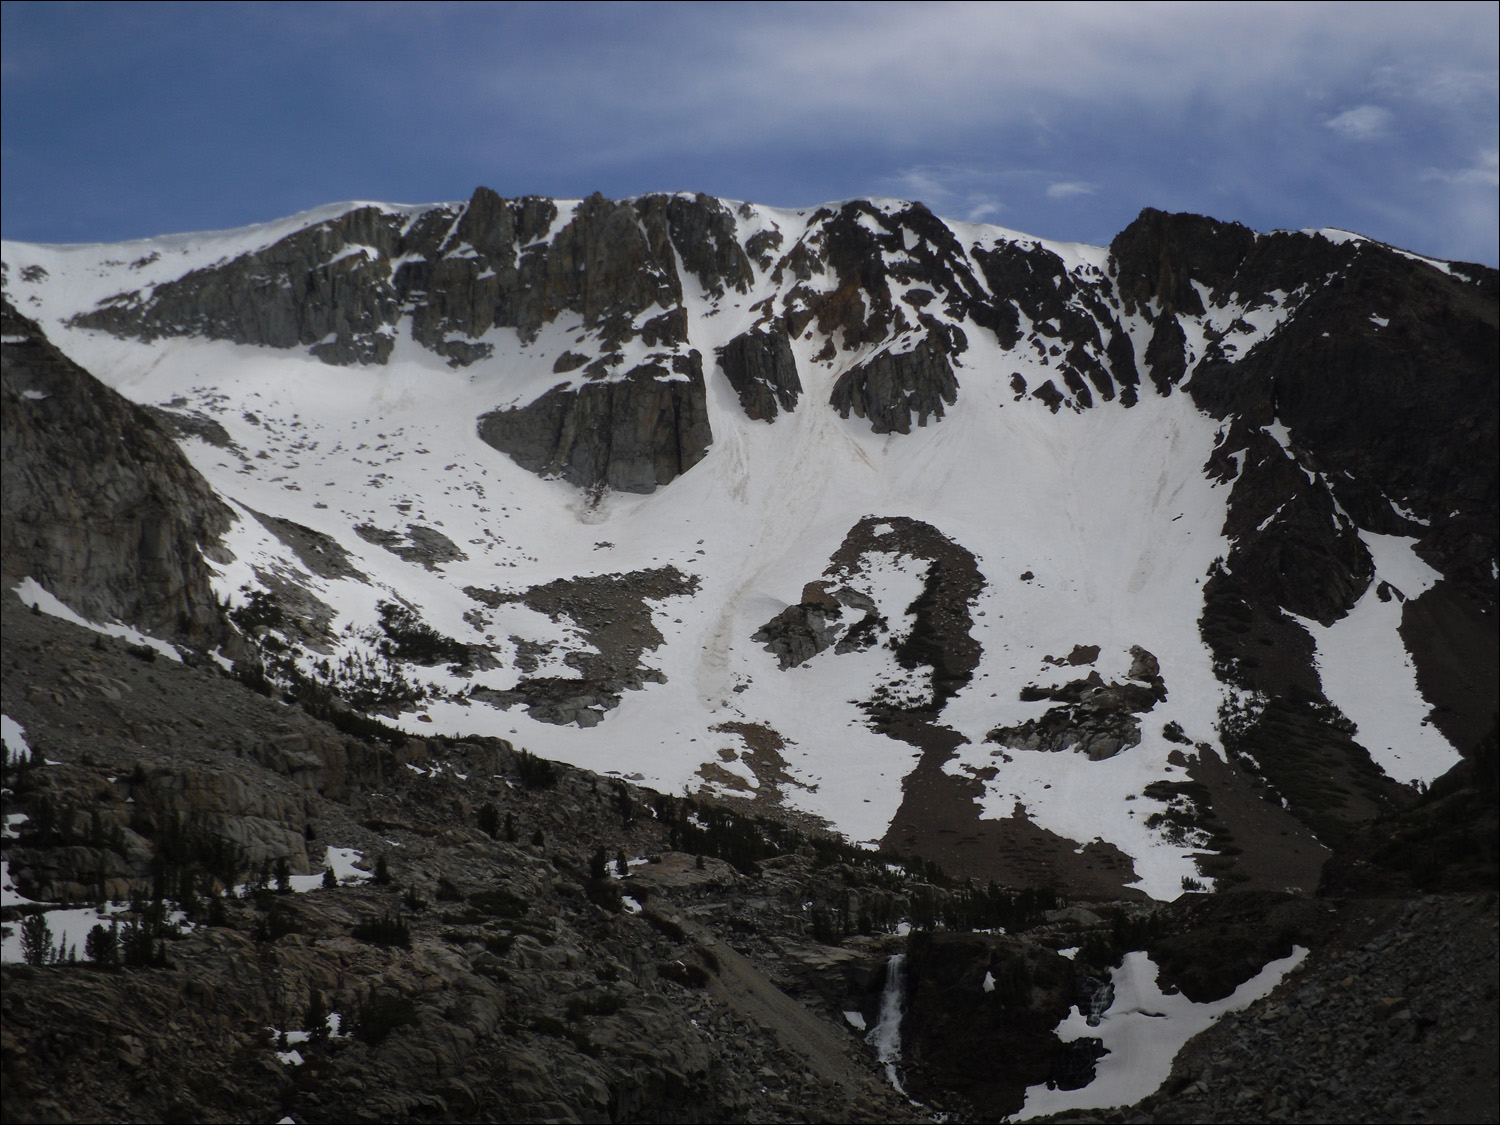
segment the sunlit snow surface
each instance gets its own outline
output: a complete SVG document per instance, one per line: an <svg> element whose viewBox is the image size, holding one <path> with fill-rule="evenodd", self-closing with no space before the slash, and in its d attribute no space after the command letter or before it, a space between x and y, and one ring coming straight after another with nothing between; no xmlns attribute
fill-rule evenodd
<svg viewBox="0 0 1500 1125"><path fill-rule="evenodd" d="M804 397L772 424L749 421L712 359L716 349L755 323L774 282L757 267L752 292L712 299L685 277L690 342L705 358L713 446L701 464L650 496L608 493L594 503L577 488L530 474L477 438L476 417L497 407L529 401L561 381L552 362L576 341L579 317L565 313L525 346L509 328L485 334L494 356L459 371L412 341L403 323L388 365L331 367L304 353L186 338L142 344L66 327L66 318L111 296L246 252L348 208L333 207L257 228L117 246L44 247L5 243L11 298L72 358L135 401L211 417L230 435L228 448L186 438L184 452L232 505L238 518L225 541L236 561L217 568L216 591L241 605L257 571L296 580L335 610L328 660L375 656L381 601L404 600L432 627L467 644L489 644L501 666L461 678L440 666L407 673L443 693L516 686L515 640L582 646L577 630L515 603L481 609L463 587L519 591L557 578L674 566L701 581L698 594L654 603L654 623L666 642L641 658L667 680L632 692L594 728L560 727L476 702L434 699L399 720L413 734L490 734L591 769L621 773L672 793L710 788L732 775L750 792L762 784L722 722L766 723L786 740L787 803L826 818L854 840L879 840L892 820L917 751L871 730L861 705L879 683L918 697L931 685L897 666L888 648L820 656L787 672L751 636L819 576L851 526L866 516L922 519L975 554L986 584L971 612L982 663L940 718L969 740L946 766L950 772L999 771L983 787L986 814L1008 816L1019 802L1038 824L1078 841L1106 840L1133 857L1142 891L1170 899L1196 871L1191 850L1144 828L1157 801L1119 799L1173 773L1161 727L1176 720L1191 739L1217 746L1216 717L1223 695L1198 631L1203 576L1228 547L1220 535L1229 488L1203 476L1217 428L1182 393L1053 414L1036 399L1013 400L1012 372L1035 387L1058 374L1026 343L1006 352L988 331L967 326L969 349L957 358L958 403L911 435L875 435L861 418L841 419L827 405L837 374L868 356L869 346L820 362L821 337L793 341ZM992 754L985 733L1041 715L1049 705L1018 701L1023 685L1060 683L1090 671L1043 664L1079 645L1100 645L1099 674L1122 680L1136 644L1158 657L1169 698L1142 717L1143 743L1101 763L1071 752ZM279 515L333 536L362 577L318 579L251 512ZM360 524L402 534L410 524L442 532L468 556L427 570L355 535ZM882 556L870 572L894 631L902 628L900 598L921 579L914 560ZM805 229L809 213L756 208L737 213L741 238L776 225L790 246ZM1244 312L1254 331L1235 338L1247 348L1288 316L1296 295L1274 294L1275 304ZM1213 329L1237 316L1235 306L1181 319L1195 357ZM1101 270L1106 249L1042 242L1073 270ZM951 224L966 247L1025 238L997 227ZM536 674L573 676L558 646ZM1150 328L1128 315L1140 353ZM41 281L21 277L32 264L48 271ZM1403 757L1397 777L1422 773Z"/></svg>
<svg viewBox="0 0 1500 1125"><path fill-rule="evenodd" d="M1108 1053L1097 1062L1094 1080L1078 1090L1050 1089L1042 1085L1028 1088L1022 1110L1011 1119L1018 1121L1064 1111L1132 1105L1155 1092L1170 1074L1172 1062L1183 1045L1227 1013L1238 1011L1270 993L1283 978L1306 957L1308 950L1299 946L1287 957L1272 962L1222 1000L1197 1005L1180 994L1164 994L1157 983L1157 966L1144 951L1127 953L1122 964L1110 972L1115 999L1097 1027L1091 1027L1076 1005L1055 1031L1062 1042L1091 1037L1100 1039Z"/></svg>
<svg viewBox="0 0 1500 1125"><path fill-rule="evenodd" d="M1360 532L1375 564L1375 576L1366 592L1346 617L1326 627L1311 619L1300 619L1316 641L1318 669L1326 696L1357 725L1356 740L1368 750L1374 762L1396 781L1427 781L1447 771L1461 759L1457 751L1427 720L1432 709L1418 689L1415 666L1397 631L1402 618L1402 596L1412 600L1430 588L1441 576L1414 553L1414 538ZM1378 588L1383 581L1399 593L1382 602Z"/></svg>
<svg viewBox="0 0 1500 1125"><path fill-rule="evenodd" d="M7 762L29 760L32 756L32 751L25 738L24 727L9 715L0 715L0 741Z"/></svg>

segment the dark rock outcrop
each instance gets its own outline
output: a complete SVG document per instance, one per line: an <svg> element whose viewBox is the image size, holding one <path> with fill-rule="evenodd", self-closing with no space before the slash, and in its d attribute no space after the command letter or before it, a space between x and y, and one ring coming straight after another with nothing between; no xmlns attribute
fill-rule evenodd
<svg viewBox="0 0 1500 1125"><path fill-rule="evenodd" d="M1348 516L1342 512L1323 475L1309 471L1270 435L1236 419L1216 448L1210 467L1237 454L1241 465L1230 495L1224 533L1233 544L1227 565L1251 596L1326 625L1343 617L1365 592L1373 572L1369 554Z"/></svg>
<svg viewBox="0 0 1500 1125"><path fill-rule="evenodd" d="M1218 417L1234 415L1250 426L1280 421L1334 483L1347 480L1354 511L1390 507L1375 498L1377 492L1427 522L1425 530L1408 523L1403 534L1421 533L1420 553L1451 578L1493 603L1500 477L1500 317L1494 297L1495 271L1474 266L1472 283L1372 244L1353 244L1338 283L1310 293L1287 325L1236 361L1210 354L1194 373L1189 389L1197 405ZM1376 531L1393 530L1384 511L1370 521Z"/></svg>
<svg viewBox="0 0 1500 1125"><path fill-rule="evenodd" d="M401 232L404 216L365 206L294 233L261 250L223 264L203 267L148 291L125 292L73 320L76 325L149 341L167 337L193 336L281 348L305 346L326 363L384 363L394 344L393 326L399 316L404 295L392 283L390 259L408 249Z"/></svg>
<svg viewBox="0 0 1500 1125"><path fill-rule="evenodd" d="M779 409L790 412L795 408L802 389L789 339L782 328L748 330L717 351L719 364L737 394L748 417L755 420L775 421Z"/></svg>
<svg viewBox="0 0 1500 1125"><path fill-rule="evenodd" d="M1167 213L1146 207L1135 221L1111 241L1110 250L1116 282L1128 313L1155 300L1161 312L1200 315L1205 311L1199 294L1192 284L1194 280L1216 287L1220 280L1232 276L1253 248L1257 234L1240 224L1220 222L1203 216Z"/></svg>
<svg viewBox="0 0 1500 1125"><path fill-rule="evenodd" d="M74 610L96 620L117 620L206 649L222 646L238 654L239 637L224 617L212 590L205 555L218 555L233 515L153 418L62 355L34 322L22 316L6 301L3 307L3 494L3 562L6 587L29 575Z"/></svg>
<svg viewBox="0 0 1500 1125"><path fill-rule="evenodd" d="M1021 1110L1027 1087L1066 1078L1074 1052L1051 1032L1075 1003L1086 1003L1083 966L1029 942L994 934L925 933L912 936L907 959L907 1014L902 1026L908 1087L915 1098L939 1098L971 1120L999 1120ZM1075 1078L1081 1086L1092 1076L1092 1065Z"/></svg>
<svg viewBox="0 0 1500 1125"><path fill-rule="evenodd" d="M606 488L647 494L700 462L712 440L699 353L695 352L673 358L671 371L657 362L640 365L618 379L584 383L574 388L563 383L526 406L484 414L479 420L479 437L529 470L586 488Z"/></svg>
<svg viewBox="0 0 1500 1125"><path fill-rule="evenodd" d="M753 634L751 639L761 644L776 656L781 667L787 669L804 663L820 652L832 646L842 629L835 622L840 613L837 609L831 613L824 606L797 604L789 606Z"/></svg>
<svg viewBox="0 0 1500 1125"><path fill-rule="evenodd" d="M516 601L559 622L566 621L583 633L592 649L567 653L563 662L578 672L578 677L526 675L508 692L477 688L472 696L502 707L522 703L535 720L561 725L596 726L608 711L619 705L625 690L641 690L647 682L665 682L661 671L642 665L641 656L665 643L654 623L651 602L694 594L700 581L669 566L643 571L559 579L518 593L467 587L464 593L489 608ZM536 669L535 653L521 653L516 663L528 672Z"/></svg>
<svg viewBox="0 0 1500 1125"><path fill-rule="evenodd" d="M1085 754L1092 760L1102 760L1141 743L1140 715L1151 710L1168 696L1157 659L1146 650L1135 645L1131 650L1132 662L1125 682L1107 682L1094 670L1085 677L1054 688L1026 687L1021 694L1022 701L1049 700L1061 704L1048 710L1040 719L1029 720L1017 726L996 728L987 734L986 741L1010 748L1056 752L1069 749Z"/></svg>
<svg viewBox="0 0 1500 1125"><path fill-rule="evenodd" d="M846 419L852 413L868 420L874 433L910 433L914 417L918 426L925 426L930 418L942 418L945 406L956 403L958 385L951 366L947 339L934 333L923 337L909 350L897 352L889 348L843 373L835 383L829 403Z"/></svg>

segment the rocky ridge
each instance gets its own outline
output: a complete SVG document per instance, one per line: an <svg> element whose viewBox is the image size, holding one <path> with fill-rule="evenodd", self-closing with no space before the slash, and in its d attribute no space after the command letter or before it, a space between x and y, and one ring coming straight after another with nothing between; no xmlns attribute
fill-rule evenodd
<svg viewBox="0 0 1500 1125"><path fill-rule="evenodd" d="M901 1114L841 1013L875 1018L887 954L905 948L910 969L909 1080L930 1105L981 1118L1009 1112L1028 1083L1087 1081L1093 1060L1048 1030L1126 948L1146 948L1183 992L1220 995L1277 953L1256 932L1308 941L1318 988L1223 1026L1204 1070L1192 1070L1138 1113L1357 1117L1366 1086L1397 1116L1493 1114L1494 1097L1464 1103L1466 1044L1494 1040L1471 988L1451 1004L1397 995L1438 979L1443 957L1482 957L1494 902L1453 896L1492 884L1494 648L1496 280L1492 269L1424 260L1354 238L1277 233L1150 211L1093 257L1000 234L967 244L922 206L853 202L796 216L694 196L508 201L482 189L463 207L350 210L248 253L125 293L73 318L75 326L148 340L188 335L302 351L328 364L380 366L403 337L478 376L503 347L544 350L554 383L527 402L498 387L476 427L524 468L584 488L583 509L611 491L650 493L700 465L713 441L707 402L720 371L752 423L826 409L884 436L947 424L973 385L978 341L1050 373L1008 384L1060 416L1183 395L1223 424L1204 472L1228 488L1225 555L1205 574L1200 631L1232 696L1217 728L1228 762L1166 725L1188 779L1148 784L1162 832L1200 847L1205 878L1280 887L1290 841L1334 849L1319 899L1186 896L1180 911L1119 899L1130 857L974 811L984 778L943 769L964 737L941 714L979 666L972 605L993 575L946 529L906 516L860 518L819 578L756 634L788 675L863 651L885 662L859 703L872 728L920 751L884 843L909 861L900 878L823 838L786 834L784 740L750 721L713 728L743 738L772 819L756 826L517 754L501 742L407 739L370 716L401 712L423 689L402 677L422 667L470 677L501 647L445 638L395 599L380 606L387 679L308 673L335 641L336 611L297 573L257 569L245 603L227 615L206 580L231 514L166 438L203 442L248 463L221 423L176 400L147 414L96 383L14 310L41 268L6 269L5 437L6 706L56 759L16 787L30 827L6 847L8 869L25 892L55 901L103 898L207 898L209 866L184 890L182 825L198 825L200 853L310 876L326 843L384 850L398 890L359 884L293 897L260 888L160 948L177 969L6 971L6 1095L20 1116L77 1117L46 1089L88 1087L85 1116L194 1116L292 1108L348 1118L478 1117L503 1104L534 1118L818 1117L887 1116ZM696 591L697 576L663 569L469 590L468 625L517 603L572 629L581 643L560 654L512 637L516 690L449 688L449 699L524 706L544 722L586 726L661 674L641 658L664 641L647 603ZM1323 688L1309 625L1341 620L1371 589L1396 604L1433 721L1470 759L1423 796L1382 774ZM1130 749L1174 686L1139 647L1128 675L1022 688L1047 714L991 733L1000 749L1076 750L1102 762ZM181 639L191 668L149 658L26 614L7 588L33 575L77 608ZM319 995L372 1030L288 1072L264 1040ZM467 550L426 522L359 522L353 534L437 578ZM271 514L249 514L314 576L364 579L332 533ZM1443 579L1419 598L1375 576L1365 534L1410 536ZM1372 936L1319 923L1318 902L1442 891ZM1370 1008L1357 968L1415 1036L1323 1049ZM189 1053L210 1027L247 1078L226 1086ZM619 882L593 873L597 847L661 856ZM977 1043L1017 1061L988 1085L960 1072ZM1266 1053L1266 1029L1284 1024L1306 1063ZM95 1083L69 1060L114 1058L122 1076ZM1003 939L981 933L983 909L1018 908ZM1436 1095L1388 1078L1416 1065L1438 1076ZM396 911L412 946L368 940ZM132 1005L148 1015L116 1029L90 1013ZM1038 896L1069 888L1083 906L1048 914ZM209 669L215 647L239 659L237 684ZM187 977L211 977L228 1010L191 993ZM409 1093L437 1059L445 1084L432 1096ZM750 865L717 862L751 837L763 851ZM1297 858L1298 886L1312 892L1322 858ZM1082 645L1047 664L1085 667L1101 655ZM518 826L481 828L479 797ZM734 330L714 336L703 325L745 304ZM43 1000L57 987L71 996L57 1024ZM903 944L890 931L900 916L919 932ZM537 672L555 657L579 678ZM830 401L806 395L815 370Z"/></svg>
<svg viewBox="0 0 1500 1125"><path fill-rule="evenodd" d="M68 604L99 619L129 621L150 632L179 637L203 650L222 646L238 656L244 644L224 620L211 586L206 557L224 559L220 540L233 514L150 415L102 384L62 355L34 322L19 314L7 299L3 307L4 348L0 362L0 392L4 400L3 457L3 575L7 586L31 575Z"/></svg>

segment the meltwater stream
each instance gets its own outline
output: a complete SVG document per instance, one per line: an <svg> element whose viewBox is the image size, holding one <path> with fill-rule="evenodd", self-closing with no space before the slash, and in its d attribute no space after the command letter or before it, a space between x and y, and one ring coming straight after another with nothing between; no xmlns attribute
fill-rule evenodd
<svg viewBox="0 0 1500 1125"><path fill-rule="evenodd" d="M877 1023L867 1036L867 1041L875 1047L878 1059L884 1066L888 1079L899 1093L906 1095L896 1067L900 1060L901 1036L901 1023L904 1012L904 953L892 954L887 966L886 978Z"/></svg>

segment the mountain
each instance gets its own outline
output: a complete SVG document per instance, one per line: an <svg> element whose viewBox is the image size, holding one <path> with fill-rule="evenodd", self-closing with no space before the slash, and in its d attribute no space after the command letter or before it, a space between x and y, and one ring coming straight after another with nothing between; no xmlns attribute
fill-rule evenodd
<svg viewBox="0 0 1500 1125"><path fill-rule="evenodd" d="M4 580L8 601L113 631L137 651L180 658L206 685L218 670L357 740L281 747L290 732L234 739L273 720L215 701L212 773L306 775L319 801L366 803L361 818L339 813L340 846L381 847L369 824L447 822L395 777L471 773L451 752L506 777L519 747L631 793L634 783L820 840L823 830L909 860L918 876L1033 889L1099 905L1113 945L1169 956L1129 928L1181 895L1180 932L1210 932L1187 890L1269 896L1233 924L1281 910L1289 933L1324 934L1298 910L1320 886L1348 895L1474 888L1493 866L1497 560L1497 273L1488 267L1431 260L1340 231L1273 232L1148 210L1104 248L938 219L919 203L861 200L794 212L689 195L506 200L481 187L467 203L418 207L345 203L257 227L108 246L4 245ZM1051 946L912 946L911 985L929 1105L964 1085L938 1065L976 1026L917 1004L925 982L1025 978L1042 1053L991 1042L1020 1061L998 1089L961 1095L994 1114L1057 1070L1054 1026L1078 987L1058 930ZM132 890L161 850L161 817L136 850L51 848L9 868L33 900ZM202 816L252 864L284 860L292 877L314 877L320 851L288 828L302 814L212 798L162 810ZM1291 947L1247 945L1195 1000L1219 1001ZM584 866L598 813L574 796L568 865ZM886 947L861 952L865 1016L876 1021ZM6 713L33 731L47 719L21 687L8 661ZM184 737L167 719L132 716L134 742ZM477 802L449 778L440 799L464 822ZM670 815L631 846L681 845ZM904 884L882 910L936 909ZM749 1093L714 1112L743 1116Z"/></svg>

